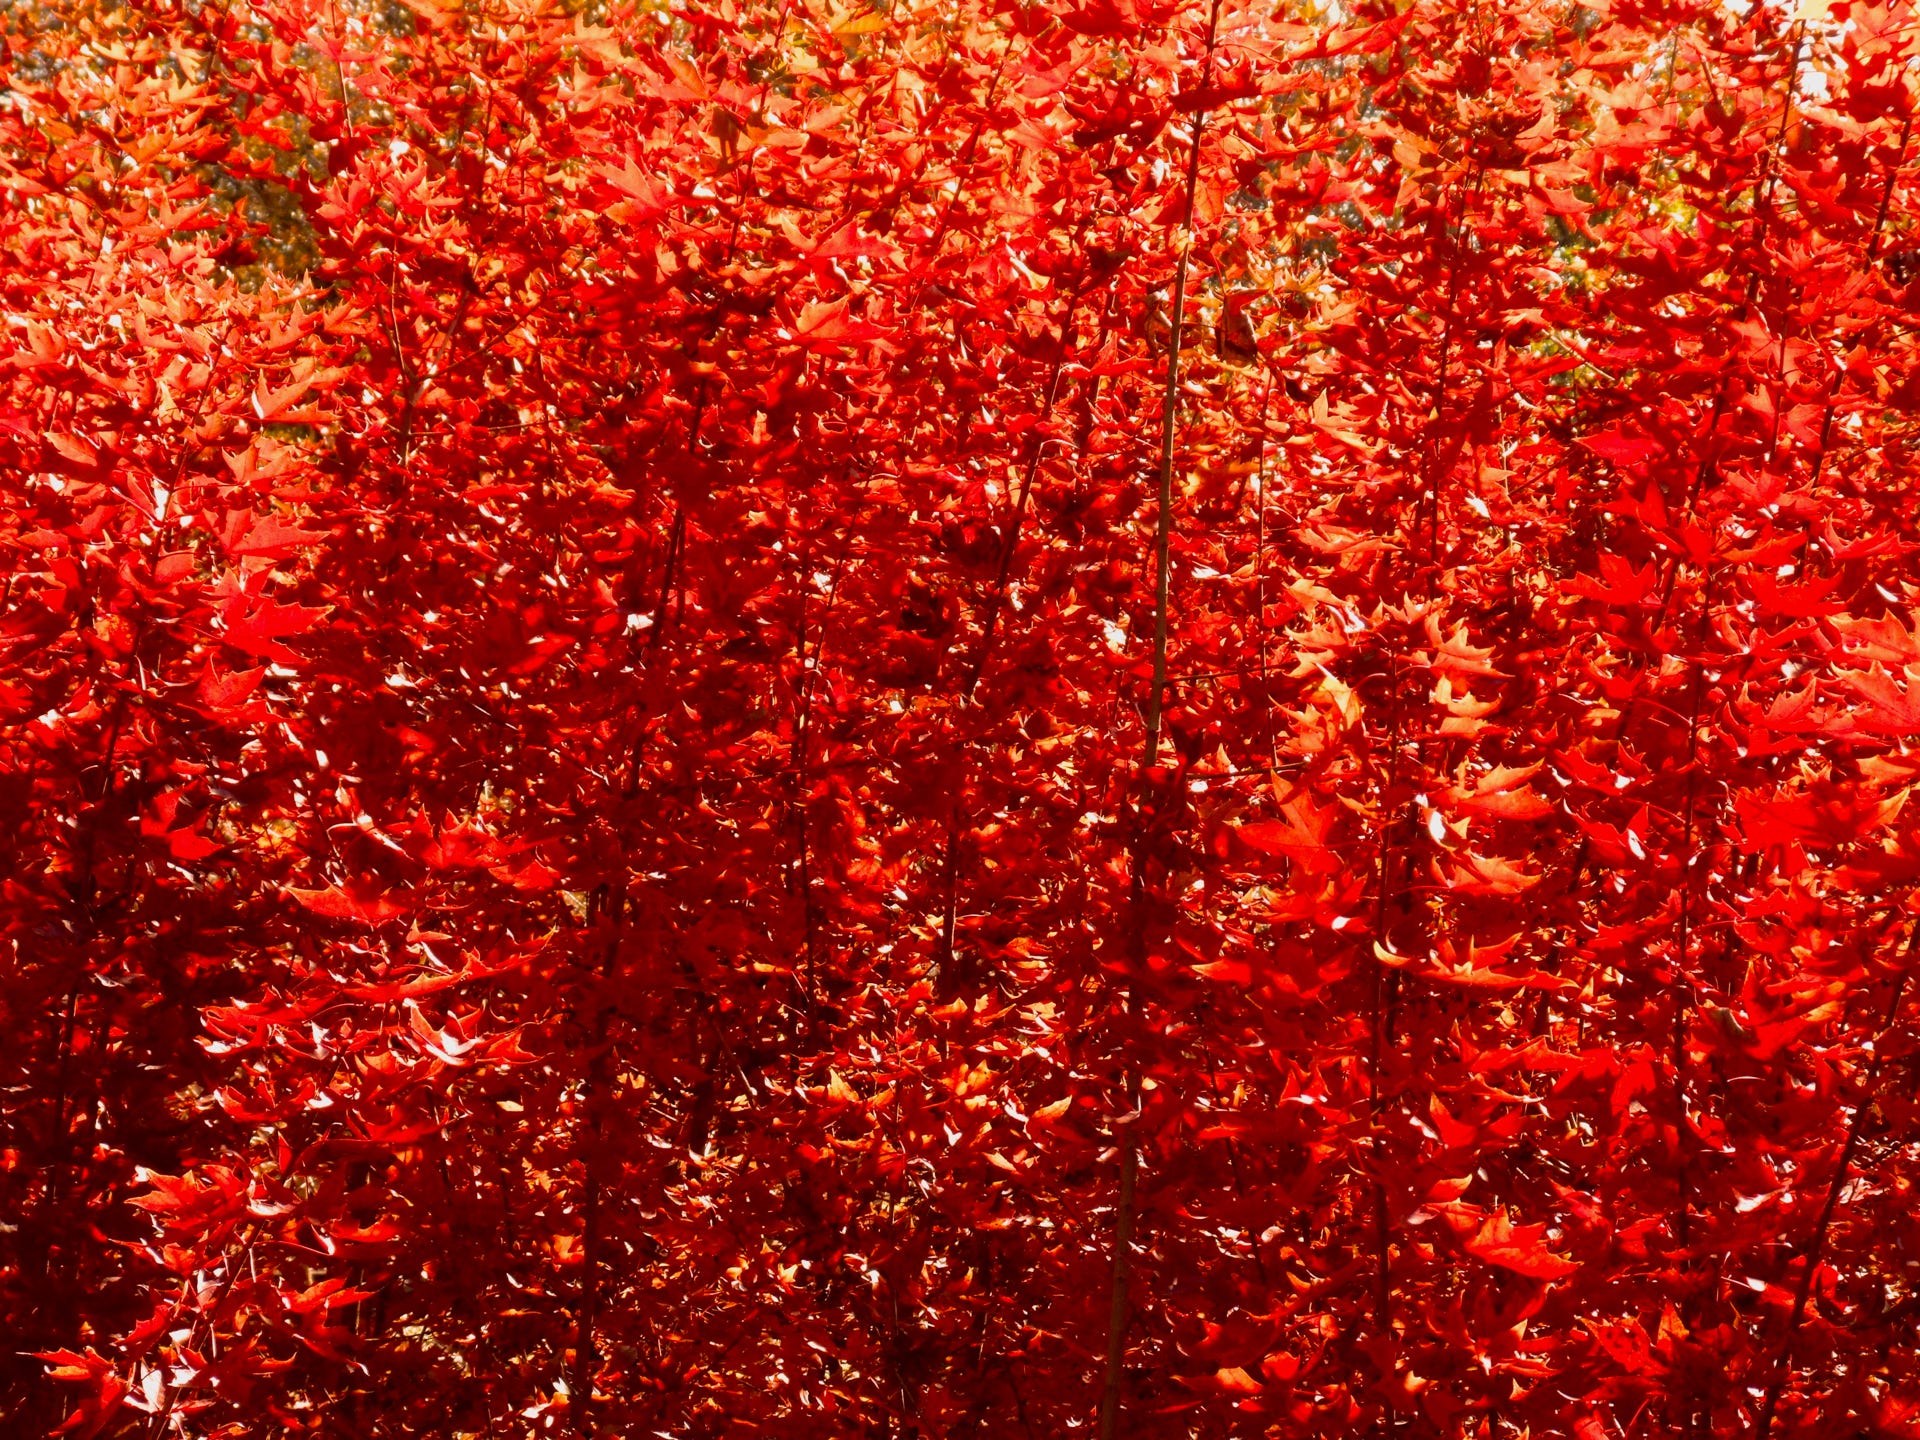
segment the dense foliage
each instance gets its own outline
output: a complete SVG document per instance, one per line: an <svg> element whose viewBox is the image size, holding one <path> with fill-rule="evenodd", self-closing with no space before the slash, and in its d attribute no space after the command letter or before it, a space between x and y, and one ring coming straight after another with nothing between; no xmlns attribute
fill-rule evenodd
<svg viewBox="0 0 1920 1440"><path fill-rule="evenodd" d="M646 0L9 0L0 102L0 818L0 1425L18 1436L1558 1436L1920 1436L1920 1003L1908 983L1920 861L1916 464L1915 18L1909 5L1633 0L1086 1Z"/></svg>

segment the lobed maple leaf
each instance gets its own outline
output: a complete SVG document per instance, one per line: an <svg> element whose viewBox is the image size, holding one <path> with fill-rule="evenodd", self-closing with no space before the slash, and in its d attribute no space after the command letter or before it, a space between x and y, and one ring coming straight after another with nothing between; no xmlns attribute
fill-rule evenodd
<svg viewBox="0 0 1920 1440"><path fill-rule="evenodd" d="M337 885L319 889L288 887L286 893L304 908L315 914L334 919L348 920L367 925L375 925L408 913L408 906L383 894L376 894L354 886Z"/></svg>
<svg viewBox="0 0 1920 1440"><path fill-rule="evenodd" d="M1578 1263L1554 1254L1547 1249L1543 1239L1548 1228L1544 1223L1527 1226L1514 1226L1503 1212L1488 1217L1474 1235L1464 1241L1464 1248L1477 1259L1529 1278L1551 1280L1566 1276L1579 1268Z"/></svg>

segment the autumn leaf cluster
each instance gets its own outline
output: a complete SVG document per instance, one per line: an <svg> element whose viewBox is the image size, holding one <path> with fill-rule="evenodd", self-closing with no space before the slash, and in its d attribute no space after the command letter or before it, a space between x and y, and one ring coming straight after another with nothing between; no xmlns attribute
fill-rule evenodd
<svg viewBox="0 0 1920 1440"><path fill-rule="evenodd" d="M9 0L0 16L0 1279L0 1417L9 1433L89 1437L948 1436L1920 1436L1920 1058L1910 977L1920 859L1920 626L1914 12L1904 3L1663 0L895 0Z"/></svg>

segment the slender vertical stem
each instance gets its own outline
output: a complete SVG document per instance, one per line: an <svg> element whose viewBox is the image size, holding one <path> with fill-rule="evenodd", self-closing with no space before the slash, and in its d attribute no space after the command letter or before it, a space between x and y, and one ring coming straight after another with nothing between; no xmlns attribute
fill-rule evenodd
<svg viewBox="0 0 1920 1440"><path fill-rule="evenodd" d="M1427 585L1430 599L1437 579L1441 476L1437 465L1444 443L1443 430L1448 399L1448 374L1457 316L1462 247L1467 217L1482 180L1482 173L1476 173L1471 191L1462 191L1458 220L1448 227L1450 255L1443 327L1428 430L1422 503L1426 512Z"/></svg>
<svg viewBox="0 0 1920 1440"><path fill-rule="evenodd" d="M1392 655L1387 658L1390 692L1388 732L1390 748L1388 784L1380 805L1379 852L1373 930L1376 941L1383 945L1388 939L1388 910L1396 861L1394 799L1401 787L1401 693ZM1369 1109L1376 1164L1384 1135L1378 1120L1384 1105L1383 1069L1394 1023L1398 973L1384 965L1376 952L1371 970L1368 1010L1369 1045L1368 1062ZM1374 1322L1381 1336L1391 1335L1391 1225L1384 1183L1376 1173L1372 1185L1375 1262L1374 1289Z"/></svg>
<svg viewBox="0 0 1920 1440"><path fill-rule="evenodd" d="M1675 1002L1670 1061L1674 1091L1676 1135L1684 1137L1686 1100L1684 1078L1686 1029L1692 1012L1691 973L1688 964L1692 923L1692 870L1697 824L1697 798L1699 767L1700 715L1703 701L1705 660L1703 655L1694 656L1690 703L1687 781L1683 801L1683 842L1681 852L1681 898L1677 923L1675 966ZM1703 651L1709 636L1714 573L1710 565L1704 572L1697 640ZM1686 1162L1678 1168L1681 1190L1675 1230L1683 1246L1688 1243L1690 1226Z"/></svg>
<svg viewBox="0 0 1920 1440"><path fill-rule="evenodd" d="M1144 763L1150 767L1157 763L1166 683L1171 529L1180 354L1183 341L1184 304L1189 270L1192 216L1206 114L1196 113L1190 142L1183 223L1177 242L1179 249L1170 315L1168 362L1163 397L1155 545L1155 595L1152 685L1148 701ZM1206 70L1209 70L1220 0L1215 0L1208 30Z"/></svg>
<svg viewBox="0 0 1920 1440"><path fill-rule="evenodd" d="M1009 600L1013 569L1032 490L1048 445L1046 429L1053 419L1067 362L1075 347L1075 314L1085 289L1084 282L1068 295L1060 325L1060 344L1045 387L1040 426L1036 426L1019 487L1009 503L1011 514L1006 523L995 586L973 657L958 688L962 708L970 707L1001 630L1000 619ZM968 760L966 745L962 739L956 759L955 792L949 811L943 872L945 898L940 943L935 959L934 982L943 998L953 995L960 979L956 961L957 911Z"/></svg>
<svg viewBox="0 0 1920 1440"><path fill-rule="evenodd" d="M1256 546L1254 560L1254 581L1256 608L1254 634L1257 647L1261 701L1268 744L1269 761L1274 770L1278 769L1277 733L1273 713L1266 629L1266 581L1264 559L1267 531L1270 478L1267 466L1267 425L1272 403L1273 377L1270 371L1263 395L1260 416L1260 457L1257 474L1259 488L1256 527Z"/></svg>
<svg viewBox="0 0 1920 1440"><path fill-rule="evenodd" d="M582 1101L584 1117L581 1278L575 1320L574 1364L571 1379L570 1411L577 1436L592 1436L591 1400L597 1359L595 1329L599 1308L598 1272L601 1248L601 1197L604 1160L606 1093L611 1077L608 1059L611 1011L605 990L617 966L625 906L624 891L602 885L594 897L593 915L608 920L611 931L590 1000L594 1015Z"/></svg>
<svg viewBox="0 0 1920 1440"><path fill-rule="evenodd" d="M1148 698L1142 768L1149 772L1158 762L1166 676L1174 458L1180 357L1194 205L1206 112L1194 114L1188 159L1182 227L1179 234L1162 415L1155 553L1156 573L1152 687ZM1127 1083L1130 1115L1118 1134L1120 1168L1104 1384L1098 1422L1098 1440L1112 1440L1117 1431L1126 1332L1129 1317L1128 1290L1135 1225L1139 1154L1135 1127L1141 1107L1137 1069L1130 1065ZM1146 917L1143 847L1135 838L1132 883L1136 950L1144 949ZM1212 0L1202 70L1202 87L1209 81L1221 0ZM1129 1011L1137 1008L1138 992L1129 995Z"/></svg>
<svg viewBox="0 0 1920 1440"><path fill-rule="evenodd" d="M1074 318L1083 289L1077 286L1067 299L1058 352L1054 358L1044 395L1041 426L1036 428L1006 526L994 590L974 656L961 687L962 698L970 701L988 662L997 636L1000 618L1008 601L1012 572L1034 482L1049 444L1044 428L1052 422L1067 362L1075 343Z"/></svg>
<svg viewBox="0 0 1920 1440"><path fill-rule="evenodd" d="M1910 112L1903 120L1894 158L1887 177L1864 258L1866 266L1871 267L1876 261L1891 203L1910 139L1913 117ZM1817 484L1829 449L1829 439L1841 374L1838 366L1828 380L1821 427L1813 469L1812 482Z"/></svg>
<svg viewBox="0 0 1920 1440"><path fill-rule="evenodd" d="M962 808L963 795L956 792L949 805L945 850L942 870L944 897L940 944L936 957L933 979L937 995L944 1001L957 989L957 912L960 862L959 849L963 823Z"/></svg>
<svg viewBox="0 0 1920 1440"><path fill-rule="evenodd" d="M1122 1137L1113 1265L1113 1286L1109 1315L1106 1368L1098 1431L1101 1440L1113 1440L1117 1427L1122 1366L1129 1313L1127 1290L1131 1272L1131 1256L1135 1227L1138 1156L1137 1144L1130 1130Z"/></svg>
<svg viewBox="0 0 1920 1440"><path fill-rule="evenodd" d="M1773 194L1780 169L1779 156L1791 119L1797 94L1798 72L1804 47L1804 24L1796 24L1786 79L1786 89L1780 121L1773 141L1766 153L1764 177L1756 194L1755 207L1760 227L1760 250L1750 271L1746 301L1750 307L1756 302L1762 278L1761 262L1771 227Z"/></svg>
<svg viewBox="0 0 1920 1440"><path fill-rule="evenodd" d="M1759 1440L1767 1440L1779 1401L1791 1379L1794 1344L1811 1295L1814 1280L1822 1260L1825 1244L1848 1174L1866 1114L1871 1109L1888 1033L1896 1022L1910 976L1912 956L1920 928L1911 929L1902 955L1901 969L1885 1013L1880 1020L1864 1086L1854 1108L1825 1200L1804 1253L1804 1264L1774 1370L1754 1428Z"/></svg>
<svg viewBox="0 0 1920 1440"><path fill-rule="evenodd" d="M800 633L801 685L799 711L790 762L795 773L798 882L802 907L805 963L804 998L810 1014L817 995L820 916L813 885L811 837L807 808L809 799L813 704L817 678L823 670L829 637L829 627L854 540L853 521L849 520L841 550L831 573L821 617L818 637L808 655L804 615Z"/></svg>

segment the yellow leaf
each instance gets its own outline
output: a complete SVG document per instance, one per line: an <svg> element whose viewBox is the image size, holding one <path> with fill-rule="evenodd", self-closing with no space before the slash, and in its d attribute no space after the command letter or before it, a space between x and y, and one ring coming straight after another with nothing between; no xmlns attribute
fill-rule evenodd
<svg viewBox="0 0 1920 1440"><path fill-rule="evenodd" d="M887 18L884 13L873 11L847 21L834 27L832 33L836 35L858 35L876 32L886 28Z"/></svg>

